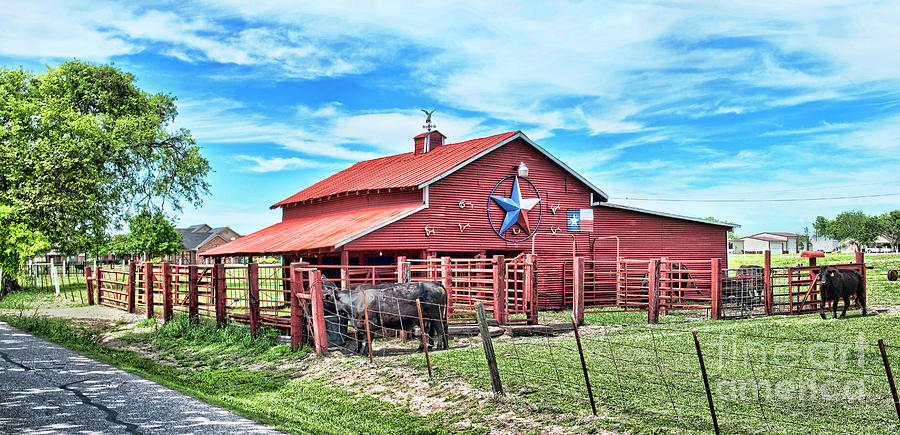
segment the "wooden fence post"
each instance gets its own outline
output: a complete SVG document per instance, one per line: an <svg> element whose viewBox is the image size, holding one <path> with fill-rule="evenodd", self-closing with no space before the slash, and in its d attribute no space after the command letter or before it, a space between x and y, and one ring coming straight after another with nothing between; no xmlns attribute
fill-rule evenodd
<svg viewBox="0 0 900 435"><path fill-rule="evenodd" d="M490 373L492 389L497 394L503 394L503 390L491 337L490 335L483 303L479 301L475 303L476 314L479 330L482 337L484 351Z"/></svg>
<svg viewBox="0 0 900 435"><path fill-rule="evenodd" d="M198 289L199 283L198 265L190 265L188 268L189 281L188 286L188 309L189 319L194 322L197 322L199 318L199 293Z"/></svg>
<svg viewBox="0 0 900 435"><path fill-rule="evenodd" d="M860 273L863 279L863 300L868 301L867 295L866 272L864 253L862 252L856 252L855 258L855 262L860 265ZM857 300L857 305L860 305Z"/></svg>
<svg viewBox="0 0 900 435"><path fill-rule="evenodd" d="M527 324L533 325L538 323L538 301L536 287L537 287L536 278L536 256L533 254L526 254L525 259L525 263L523 284L525 293L526 305L528 311L527 316Z"/></svg>
<svg viewBox="0 0 900 435"><path fill-rule="evenodd" d="M573 267L572 271L573 275L573 318L577 325L582 325L584 321L585 300L584 299L585 265L585 261L584 257L578 256L573 258Z"/></svg>
<svg viewBox="0 0 900 435"><path fill-rule="evenodd" d="M711 415L715 434L719 435L720 431L717 419L717 416L714 405L713 398L709 384L708 377L702 352L698 337L696 328L692 328L692 333L698 358L705 389L708 401L708 405Z"/></svg>
<svg viewBox="0 0 900 435"><path fill-rule="evenodd" d="M153 264L149 262L144 262L144 288L146 312L146 318L152 318L155 316L154 308L153 281Z"/></svg>
<svg viewBox="0 0 900 435"><path fill-rule="evenodd" d="M86 291L89 305L94 305L93 287L92 280L93 282L92 271L89 266L85 266Z"/></svg>
<svg viewBox="0 0 900 435"><path fill-rule="evenodd" d="M900 421L900 402L891 369L888 357L883 340L879 338L878 343L880 352L882 357L883 363L888 381L898 419Z"/></svg>
<svg viewBox="0 0 900 435"><path fill-rule="evenodd" d="M653 324L658 323L660 307L660 259L650 259L648 267L648 323Z"/></svg>
<svg viewBox="0 0 900 435"><path fill-rule="evenodd" d="M226 283L226 271L224 263L215 263L213 270L213 282L215 298L215 313L217 326L221 327L225 325L226 321L227 298Z"/></svg>
<svg viewBox="0 0 900 435"><path fill-rule="evenodd" d="M128 307L128 313L136 313L136 288L137 272L136 263L132 261L129 262L128 277L127 291Z"/></svg>
<svg viewBox="0 0 900 435"><path fill-rule="evenodd" d="M173 300L172 289L173 291L172 281L171 264L168 262L163 262L162 265L163 287L163 312L164 322L167 322L171 320L173 315Z"/></svg>
<svg viewBox="0 0 900 435"><path fill-rule="evenodd" d="M774 300L772 284L771 254L771 251L767 250L764 253L764 280L763 284L765 301L764 302L767 317L774 314Z"/></svg>
<svg viewBox="0 0 900 435"><path fill-rule="evenodd" d="M446 319L450 322L453 312L454 294L452 286L452 273L451 258L447 256L442 257L440 262L441 268L441 281L447 293Z"/></svg>
<svg viewBox="0 0 900 435"><path fill-rule="evenodd" d="M251 335L256 335L259 325L260 308L259 295L259 274L258 263L250 263L248 266L248 294L249 322L249 327Z"/></svg>
<svg viewBox="0 0 900 435"><path fill-rule="evenodd" d="M101 266L96 266L94 271L95 275L95 285L97 294L96 301L97 305L102 305L102 291L103 291Z"/></svg>
<svg viewBox="0 0 900 435"><path fill-rule="evenodd" d="M719 319L721 314L721 301L722 297L721 286L721 263L719 258L711 258L711 315L712 319Z"/></svg>
<svg viewBox="0 0 900 435"><path fill-rule="evenodd" d="M304 325L303 324L303 316L300 304L300 293L303 287L301 271L297 268L301 266L297 263L291 263L290 268L290 339L292 351L297 351L302 342Z"/></svg>
<svg viewBox="0 0 900 435"><path fill-rule="evenodd" d="M506 324L508 319L507 298L507 275L505 257L502 255L494 255L492 259L493 286L494 308L494 317L498 324L502 326Z"/></svg>
<svg viewBox="0 0 900 435"><path fill-rule="evenodd" d="M310 272L310 286L311 318L313 338L317 356L324 356L328 348L328 344L322 292L322 274L320 270L314 270Z"/></svg>

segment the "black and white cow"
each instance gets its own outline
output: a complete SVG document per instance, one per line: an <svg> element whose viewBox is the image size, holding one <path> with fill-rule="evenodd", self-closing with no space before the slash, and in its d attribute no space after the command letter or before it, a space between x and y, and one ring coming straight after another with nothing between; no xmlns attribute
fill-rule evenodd
<svg viewBox="0 0 900 435"><path fill-rule="evenodd" d="M325 303L333 303L338 314L351 321L356 330L357 352L368 353L368 348L365 339L365 327L367 314L370 331L389 329L411 331L419 324L416 300L420 300L425 328L424 332L428 337L431 346L435 337L440 337L439 348L447 349L448 345L446 331L446 314L447 293L440 282L410 282L405 283L362 284L351 287L347 290L339 290L333 285L323 285L323 298ZM420 344L419 351L424 348Z"/></svg>
<svg viewBox="0 0 900 435"><path fill-rule="evenodd" d="M824 310L827 301L832 301L832 306L833 318L836 318L836 312L839 299L844 299L844 306L841 317L844 317L850 304L850 297L855 295L862 308L862 315L865 316L867 312L864 290L864 283L862 275L855 270L847 269L839 269L826 267L822 267L819 272L816 278L820 280L819 290L822 297L822 302L820 305L820 315L824 320L826 317Z"/></svg>

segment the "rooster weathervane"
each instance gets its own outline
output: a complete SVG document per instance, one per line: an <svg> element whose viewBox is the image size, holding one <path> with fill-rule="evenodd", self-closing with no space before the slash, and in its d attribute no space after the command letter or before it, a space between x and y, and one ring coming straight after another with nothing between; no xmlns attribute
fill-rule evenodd
<svg viewBox="0 0 900 435"><path fill-rule="evenodd" d="M425 125L421 126L430 132L432 128L436 128L437 126L432 124L432 114L437 110L435 109L428 111L424 109L419 109L426 114L426 116Z"/></svg>

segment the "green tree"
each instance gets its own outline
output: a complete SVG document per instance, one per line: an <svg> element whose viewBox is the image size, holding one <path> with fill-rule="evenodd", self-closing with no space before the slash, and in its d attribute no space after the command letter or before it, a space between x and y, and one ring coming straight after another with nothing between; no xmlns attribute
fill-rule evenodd
<svg viewBox="0 0 900 435"><path fill-rule="evenodd" d="M129 219L129 232L125 244L126 249L131 253L141 253L146 255L148 259L156 255L168 255L178 253L182 247L183 239L181 235L161 212L152 213L145 210Z"/></svg>
<svg viewBox="0 0 900 435"><path fill-rule="evenodd" d="M872 243L882 232L882 225L880 219L876 217L870 217L860 211L847 211L836 216L834 220L826 220L825 225L826 235L840 241L848 239L857 246L858 250L863 250L866 246Z"/></svg>
<svg viewBox="0 0 900 435"><path fill-rule="evenodd" d="M66 254L89 252L97 253L107 231L123 222L125 217L143 209L153 212L181 209L183 202L198 206L209 187L205 179L211 168L187 129L170 129L177 114L174 96L147 92L135 87L133 76L111 65L97 65L70 60L39 75L22 70L0 68L0 204L15 220L2 225L16 225L18 234L27 234L35 240L44 240L51 246ZM19 271L23 265L22 244L0 237L0 263L5 275Z"/></svg>
<svg viewBox="0 0 900 435"><path fill-rule="evenodd" d="M894 210L880 216L879 219L880 220L884 236L889 239L894 248L897 249L900 244L900 210Z"/></svg>
<svg viewBox="0 0 900 435"><path fill-rule="evenodd" d="M817 216L817 217L813 225L816 237L829 237L828 226L828 221L825 217L821 216Z"/></svg>
<svg viewBox="0 0 900 435"><path fill-rule="evenodd" d="M12 265L19 265L38 254L46 251L50 246L43 234L32 230L18 219L13 207L0 205L0 258L8 258ZM7 275L18 276L16 268L0 264L0 274L4 275L0 283L0 298L9 291L15 290L18 286L18 282Z"/></svg>

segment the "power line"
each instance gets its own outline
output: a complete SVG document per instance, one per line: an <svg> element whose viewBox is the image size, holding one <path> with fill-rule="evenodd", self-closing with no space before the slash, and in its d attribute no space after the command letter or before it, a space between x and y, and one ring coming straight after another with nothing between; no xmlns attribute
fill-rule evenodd
<svg viewBox="0 0 900 435"><path fill-rule="evenodd" d="M645 198L623 197L614 197L611 199L638 201L682 202L696 202L719 203L749 203L772 202L794 202L817 201L870 198L896 196L900 196L900 192L895 193L878 194L864 195L844 196L805 198L769 199L683 199L661 198Z"/></svg>

